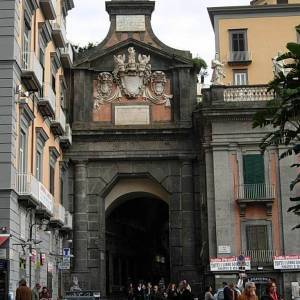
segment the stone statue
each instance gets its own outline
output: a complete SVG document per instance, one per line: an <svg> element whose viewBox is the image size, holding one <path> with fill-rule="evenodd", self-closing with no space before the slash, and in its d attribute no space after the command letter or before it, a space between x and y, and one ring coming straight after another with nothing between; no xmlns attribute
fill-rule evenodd
<svg viewBox="0 0 300 300"><path fill-rule="evenodd" d="M146 56L148 55L143 54L139 54L138 56L139 64L139 71L145 71L146 69L146 67L150 61L150 55Z"/></svg>
<svg viewBox="0 0 300 300"><path fill-rule="evenodd" d="M215 55L215 59L212 60L212 64L211 67L213 70L212 78L211 81L213 85L224 85L223 80L225 77L224 69L224 64L220 61L218 52Z"/></svg>
<svg viewBox="0 0 300 300"><path fill-rule="evenodd" d="M71 292L80 292L82 290L79 286L78 279L75 275L73 278L73 284L70 289Z"/></svg>
<svg viewBox="0 0 300 300"><path fill-rule="evenodd" d="M281 56L283 54L279 52L278 55L272 58L272 65L274 77L279 77L279 74L282 72L285 76L284 61L285 60L277 61L277 58Z"/></svg>
<svg viewBox="0 0 300 300"><path fill-rule="evenodd" d="M125 61L126 57L124 53L123 55L120 54L116 56L114 54L114 60L117 66L118 71L124 72L125 70Z"/></svg>
<svg viewBox="0 0 300 300"><path fill-rule="evenodd" d="M128 50L129 55L128 56L128 64L127 66L128 70L135 70L136 68L135 53L135 49L133 47L129 47Z"/></svg>

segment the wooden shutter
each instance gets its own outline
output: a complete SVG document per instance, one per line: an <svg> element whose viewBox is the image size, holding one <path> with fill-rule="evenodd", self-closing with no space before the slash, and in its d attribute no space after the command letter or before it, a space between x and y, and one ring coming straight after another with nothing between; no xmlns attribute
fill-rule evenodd
<svg viewBox="0 0 300 300"><path fill-rule="evenodd" d="M252 184L265 183L264 168L264 159L262 155L258 154L251 154L249 155L244 155L243 158L243 166L244 184Z"/></svg>
<svg viewBox="0 0 300 300"><path fill-rule="evenodd" d="M247 225L246 228L247 246L247 250L267 250L269 249L268 244L268 238L267 225Z"/></svg>

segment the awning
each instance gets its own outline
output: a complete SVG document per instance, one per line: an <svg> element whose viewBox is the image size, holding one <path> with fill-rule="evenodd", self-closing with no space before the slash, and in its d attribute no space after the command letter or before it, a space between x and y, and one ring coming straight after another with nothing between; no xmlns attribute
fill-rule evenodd
<svg viewBox="0 0 300 300"><path fill-rule="evenodd" d="M9 239L10 235L8 234L0 234L0 247L2 245Z"/></svg>

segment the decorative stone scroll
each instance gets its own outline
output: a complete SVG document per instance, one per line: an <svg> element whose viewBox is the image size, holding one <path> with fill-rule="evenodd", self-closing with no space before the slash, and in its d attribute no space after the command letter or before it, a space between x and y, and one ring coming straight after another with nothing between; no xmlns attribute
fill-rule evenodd
<svg viewBox="0 0 300 300"><path fill-rule="evenodd" d="M112 73L107 72L103 72L98 75L97 82L97 95L94 104L95 110L99 109L101 104L108 103L116 101L122 97L125 97L130 100L139 98L145 100L151 101L153 104L160 105L170 106L170 101L173 96L165 93L165 86L167 82L166 76L164 72L160 71L151 72L150 55L138 54L138 63L136 60L136 53L134 47L128 47L128 59L126 63L126 54L121 54L114 56L115 67Z"/></svg>

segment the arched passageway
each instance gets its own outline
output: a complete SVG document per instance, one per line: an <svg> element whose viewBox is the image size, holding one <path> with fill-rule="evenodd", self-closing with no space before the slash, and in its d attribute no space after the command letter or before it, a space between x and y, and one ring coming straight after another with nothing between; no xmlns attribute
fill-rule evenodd
<svg viewBox="0 0 300 300"><path fill-rule="evenodd" d="M167 281L169 278L170 269L169 264L169 207L167 203L153 194L136 192L124 195L118 198L115 205L106 211L106 279L107 293L112 294L119 293L130 281L135 282L140 280L158 282L162 276Z"/></svg>

